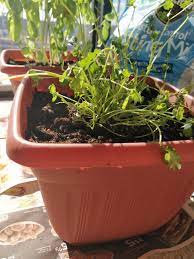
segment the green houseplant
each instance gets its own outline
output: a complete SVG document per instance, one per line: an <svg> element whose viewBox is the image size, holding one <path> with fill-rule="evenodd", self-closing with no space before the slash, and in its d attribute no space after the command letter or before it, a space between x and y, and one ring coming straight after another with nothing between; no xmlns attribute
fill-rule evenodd
<svg viewBox="0 0 194 259"><path fill-rule="evenodd" d="M174 87L149 76L155 56L151 56L147 73L139 75L136 71L131 71L121 65L119 51L115 46L110 46L103 49L97 49L84 55L79 62L69 65L62 75L56 73L39 71L31 71L18 88L14 101L10 118L7 142L7 151L10 158L19 163L31 167L38 179L46 207L52 224L61 238L69 243L80 244L105 241L145 233L159 227L175 215L192 192L194 187L193 160L194 149L193 134L193 98L186 95L186 90L179 91ZM74 96L67 96L57 90L56 86L43 76L58 78L61 83L68 85L73 91ZM36 75L40 77L34 88L31 77ZM48 87L51 95L47 95ZM38 98L43 101L37 103Z"/></svg>
<svg viewBox="0 0 194 259"><path fill-rule="evenodd" d="M77 60L68 49L68 44L75 39L81 44L84 43L84 47L91 48L91 41L86 37L86 33L83 25L88 23L91 24L94 22L95 16L89 1L53 1L15 0L13 1L1 0L1 3L4 4L8 11L7 17L9 32L11 39L18 44L21 50L4 50L1 55L1 64L0 66L1 72L11 75L17 75L26 73L30 68L34 68L61 73L68 62L74 62ZM18 77L11 79L14 89L15 89L21 80L21 78ZM23 17L26 16L26 22L25 24Z"/></svg>

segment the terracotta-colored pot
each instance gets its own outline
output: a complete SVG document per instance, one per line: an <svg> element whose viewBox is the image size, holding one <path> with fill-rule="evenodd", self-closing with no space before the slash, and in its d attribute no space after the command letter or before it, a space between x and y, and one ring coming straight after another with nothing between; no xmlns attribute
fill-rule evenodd
<svg viewBox="0 0 194 259"><path fill-rule="evenodd" d="M20 65L16 65L8 64L8 62L10 59L16 61L24 62L26 61L27 63L27 60L23 55L21 51L22 50L16 49L5 49L7 50L3 50L0 56L0 71L3 73L7 74L8 76L12 76L21 75L26 73L30 70L28 69L37 69L47 71L54 72L62 74L63 71L62 71L61 67L53 66L40 66ZM10 79L12 85L12 89L14 94L23 77L17 77L19 78ZM76 60L76 58L70 55L70 56L63 59L66 61L70 61L70 60L75 62Z"/></svg>
<svg viewBox="0 0 194 259"><path fill-rule="evenodd" d="M75 244L81 244L105 241L124 238L149 232L163 225L179 211L194 189L194 141L171 141L170 144L175 147L182 159L182 169L178 171L172 171L163 163L159 143L152 143L92 144L62 144L32 143L24 139L27 121L27 108L31 103L34 90L31 79L25 79L20 85L15 96L9 121L7 144L7 153L10 158L21 165L31 167L37 177L50 220L57 234L65 241ZM188 108L194 109L193 98L187 97ZM162 82L149 78L151 84Z"/></svg>

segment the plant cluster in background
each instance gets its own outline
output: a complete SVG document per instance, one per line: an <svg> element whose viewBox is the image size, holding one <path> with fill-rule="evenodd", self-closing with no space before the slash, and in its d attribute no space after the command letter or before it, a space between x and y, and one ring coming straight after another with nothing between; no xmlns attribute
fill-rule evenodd
<svg viewBox="0 0 194 259"><path fill-rule="evenodd" d="M55 64L63 64L63 56L67 54L66 52L69 44L78 42L83 52L89 49L91 50L91 43L88 39L86 33L86 25L94 24L96 18L93 9L92 2L87 0L12 0L1 0L0 3L4 4L8 11L7 16L9 33L13 41L17 42L26 57L33 59L38 63L54 65ZM25 27L22 21L23 21L23 17L26 17L27 24ZM47 52L48 50L50 58L48 58ZM75 40L73 43L73 37Z"/></svg>
<svg viewBox="0 0 194 259"><path fill-rule="evenodd" d="M110 13L105 15L102 20L98 15L100 11L96 12L94 8L94 1L90 0L0 0L0 3L6 7L8 11L7 16L9 33L14 42L16 42L21 48L25 56L34 60L38 63L45 64L62 64L64 55L67 55L68 48L72 45L73 52L77 56L85 56L92 48L91 37L92 31L96 32L98 36L98 46L104 46L109 36L111 29L111 21L118 25L119 19L116 9L114 8L113 1L109 0L112 10ZM163 4L162 3L161 17L171 17L167 14L171 13L175 5L173 0L165 0ZM181 9L191 5L192 0L186 0L179 3ZM127 0L127 6L136 9L136 0ZM99 9L102 9L105 0L96 0ZM27 24L25 27L22 20L26 17ZM50 58L48 58L47 52L48 50Z"/></svg>

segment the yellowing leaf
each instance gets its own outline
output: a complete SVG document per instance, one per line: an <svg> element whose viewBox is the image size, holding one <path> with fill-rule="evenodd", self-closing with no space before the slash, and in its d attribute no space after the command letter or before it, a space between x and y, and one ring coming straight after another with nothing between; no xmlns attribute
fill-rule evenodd
<svg viewBox="0 0 194 259"><path fill-rule="evenodd" d="M177 152L176 149L170 146L167 146L164 150L164 160L167 165L168 165L170 169L175 170L180 170L181 168L181 164L180 157Z"/></svg>
<svg viewBox="0 0 194 259"><path fill-rule="evenodd" d="M122 109L125 110L129 101L130 96L127 96L122 105Z"/></svg>

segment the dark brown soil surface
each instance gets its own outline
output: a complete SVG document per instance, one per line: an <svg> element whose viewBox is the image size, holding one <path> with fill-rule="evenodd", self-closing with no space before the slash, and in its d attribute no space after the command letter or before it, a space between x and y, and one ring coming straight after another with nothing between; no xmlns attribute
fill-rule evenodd
<svg viewBox="0 0 194 259"><path fill-rule="evenodd" d="M32 60L26 61L18 61L11 59L10 58L7 62L8 64L13 65L22 65L26 67L31 66L29 67L38 66L49 66L49 64L39 63L36 62ZM72 61L68 61L68 62L66 61L64 65L75 63ZM52 66L59 67L62 65L60 64L55 64Z"/></svg>
<svg viewBox="0 0 194 259"><path fill-rule="evenodd" d="M34 65L35 65L35 62L33 61L27 61L29 62L23 61L17 61L13 59L10 58L7 62L7 64L12 65L28 66L31 65L29 66Z"/></svg>
<svg viewBox="0 0 194 259"><path fill-rule="evenodd" d="M51 95L47 93L36 92L34 96L32 104L28 111L28 125L26 133L26 139L33 142L68 143L121 143L132 142L153 141L152 134L148 137L142 137L140 138L136 136L147 134L150 130L145 127L126 127L126 126L118 128L117 131L125 137L120 137L112 133L101 127L96 127L93 131L84 124L77 119L76 112L75 110L69 108L64 104L52 103L51 99ZM181 133L181 125L177 123L175 124L170 121L161 129L163 133L163 140L165 141L185 139ZM156 136L156 141L158 136Z"/></svg>

